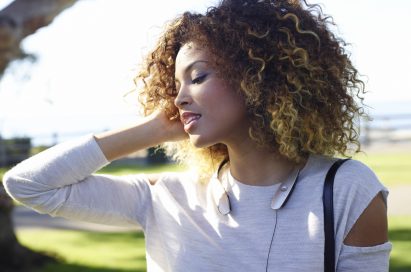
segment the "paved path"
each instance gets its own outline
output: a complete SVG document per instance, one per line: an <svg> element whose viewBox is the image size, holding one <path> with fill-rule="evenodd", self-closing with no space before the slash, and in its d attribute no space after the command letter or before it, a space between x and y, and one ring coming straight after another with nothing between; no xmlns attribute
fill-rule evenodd
<svg viewBox="0 0 411 272"><path fill-rule="evenodd" d="M140 229L108 226L97 224L74 221L61 218L54 218L48 215L39 214L23 206L16 206L13 212L13 218L16 229L33 228L42 228L65 229L91 231L106 232L114 232L135 231ZM396 186L390 189L388 212L389 215L404 215L411 216L411 185L399 185L401 186Z"/></svg>

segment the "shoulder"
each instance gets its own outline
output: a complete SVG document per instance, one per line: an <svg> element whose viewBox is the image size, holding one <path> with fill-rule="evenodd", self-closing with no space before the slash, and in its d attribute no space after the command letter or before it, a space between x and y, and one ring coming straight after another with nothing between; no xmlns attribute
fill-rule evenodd
<svg viewBox="0 0 411 272"><path fill-rule="evenodd" d="M379 180L375 173L365 164L355 159L350 159L343 163L337 170L334 180L334 194L342 196L344 199L347 195L354 196L357 194L366 194L375 196L377 192L382 191L384 195L389 194L387 190ZM318 155L310 155L309 159L301 172L301 178L306 179L306 183L311 185L318 184L321 188L327 173L331 167L338 159L326 156Z"/></svg>
<svg viewBox="0 0 411 272"><path fill-rule="evenodd" d="M380 192L373 198L369 204L361 214L354 224L350 229L344 240L344 244L352 246L374 246L379 245L384 243L388 240L388 236L387 229L388 231L387 214L387 208L384 197Z"/></svg>
<svg viewBox="0 0 411 272"><path fill-rule="evenodd" d="M364 246L370 246L382 243L387 240L386 207L388 192L387 188L381 183L372 169L358 160L350 159L343 163L337 170L334 180L334 213L336 226L336 242L339 244L346 243L347 245ZM313 182L321 181L318 191L322 192L323 184L327 173L330 168L338 159L319 155L312 155L307 163L306 174L314 181L309 184L313 185Z"/></svg>
<svg viewBox="0 0 411 272"><path fill-rule="evenodd" d="M339 169L336 174L336 179L346 178L350 178L354 181L363 180L362 184L363 183L367 183L371 182L372 183L379 182L377 177L374 172L370 167L363 163L357 160L353 159L349 159L341 165Z"/></svg>
<svg viewBox="0 0 411 272"><path fill-rule="evenodd" d="M357 160L351 159L341 165L337 171L335 176L334 185L334 190L338 200L338 194L346 200L344 201L361 201L361 199L365 202L369 202L378 194L376 193L382 192L384 199L388 196L388 191L386 187L381 183L376 175L372 169L363 163Z"/></svg>
<svg viewBox="0 0 411 272"><path fill-rule="evenodd" d="M364 186L362 187L381 185L381 184L373 171L366 165L358 160L350 159L343 163L339 168L336 173L334 183L338 190L341 189L348 189L349 187ZM308 160L302 171L302 177L306 177L315 181L320 180L324 180L326 175L331 166L339 159L321 155L310 155Z"/></svg>
<svg viewBox="0 0 411 272"><path fill-rule="evenodd" d="M342 169L339 179L340 186L344 192L344 187L348 187L346 197L348 202L341 206L346 208L347 223L344 233L344 244L347 245L361 247L369 247L383 244L388 241L387 210L387 202L388 190L382 185L373 171L367 165L355 160L348 160L345 170Z"/></svg>
<svg viewBox="0 0 411 272"><path fill-rule="evenodd" d="M387 203L388 190L378 179L374 172L366 165L359 161L351 159L345 162L338 170L335 177L334 192L335 215L340 226L345 244L359 246L371 246L381 244L387 240L386 234L387 224Z"/></svg>
<svg viewBox="0 0 411 272"><path fill-rule="evenodd" d="M374 197L375 197L380 191L385 202L388 195L388 191L380 181L374 172L371 168L359 161L354 159L350 159L343 163L337 170L334 180L334 204L337 210L347 209L351 206L352 209L364 210ZM302 171L301 179L305 179L304 184L307 184L304 188L312 190L314 189L321 194L326 175L330 168L338 159L326 156L318 155L311 155Z"/></svg>

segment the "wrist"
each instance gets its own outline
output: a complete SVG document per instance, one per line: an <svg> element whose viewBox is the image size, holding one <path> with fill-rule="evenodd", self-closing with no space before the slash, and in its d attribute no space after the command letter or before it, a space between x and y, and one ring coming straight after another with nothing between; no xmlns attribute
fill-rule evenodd
<svg viewBox="0 0 411 272"><path fill-rule="evenodd" d="M168 131L166 123L160 118L155 114L152 114L143 118L145 118L145 121L144 121L149 128L150 132L149 134L153 136L153 140L154 146L162 143L168 141Z"/></svg>

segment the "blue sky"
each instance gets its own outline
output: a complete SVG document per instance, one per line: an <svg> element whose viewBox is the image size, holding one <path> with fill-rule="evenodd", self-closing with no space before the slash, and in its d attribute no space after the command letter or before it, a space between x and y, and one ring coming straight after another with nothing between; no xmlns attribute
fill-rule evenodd
<svg viewBox="0 0 411 272"><path fill-rule="evenodd" d="M129 124L138 119L138 108L133 96L124 97L125 93L133 87L132 78L145 53L152 47L165 22L186 10L203 12L208 6L217 2L212 0L182 1L144 1L144 7L141 1L129 0L81 0L73 7L65 11L48 27L42 29L24 41L24 49L39 56L35 64L12 65L0 84L0 133L3 137L22 136L31 136L36 137L35 143L49 142L53 133L58 133L59 140L91 132L96 132ZM367 83L367 103L374 108L370 111L375 114L406 112L411 113L407 108L411 101L411 70L409 66L411 58L407 52L411 46L410 32L407 27L411 24L411 1L403 0L393 0L389 2L380 0L322 0L322 5L325 12L333 16L338 26L337 32L351 44L348 48L354 61ZM9 1L0 1L0 7Z"/></svg>

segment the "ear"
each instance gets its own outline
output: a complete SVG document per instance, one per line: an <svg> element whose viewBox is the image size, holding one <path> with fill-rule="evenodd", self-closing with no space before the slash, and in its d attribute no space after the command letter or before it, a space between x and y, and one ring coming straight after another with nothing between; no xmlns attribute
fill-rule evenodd
<svg viewBox="0 0 411 272"><path fill-rule="evenodd" d="M380 191L370 203L368 207L364 211L358 219L344 240L345 245L361 247L367 247L382 244L388 241L388 233L387 212L387 208L383 197Z"/></svg>

